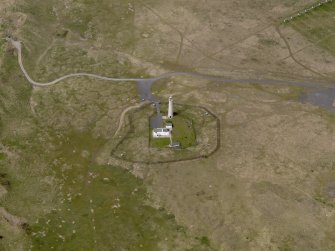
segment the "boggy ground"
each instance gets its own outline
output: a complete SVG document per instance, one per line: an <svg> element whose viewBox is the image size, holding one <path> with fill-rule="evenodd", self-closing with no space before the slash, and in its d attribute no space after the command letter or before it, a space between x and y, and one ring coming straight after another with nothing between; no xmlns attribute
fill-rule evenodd
<svg viewBox="0 0 335 251"><path fill-rule="evenodd" d="M206 103L216 97L212 110L221 117L221 149L208 160L194 161L181 164L176 163L150 167L145 179L159 203L175 214L177 220L196 233L207 233L209 238L219 250L333 250L335 243L333 236L335 215L333 190L335 155L335 132L334 117L311 106L303 106L291 101L286 101L282 95L290 88L271 88L260 86L256 90L252 87L224 87L211 83L204 91L195 90L186 95L175 96L175 99L183 99Z"/></svg>
<svg viewBox="0 0 335 251"><path fill-rule="evenodd" d="M114 84L82 78L72 79L54 87L31 89L18 68L15 52L1 40L0 101L0 204L6 211L0 209L0 250L47 250L53 245L55 250L70 249L83 250L86 242L90 250L109 250L112 245L116 245L115 249L150 250L334 250L334 120L334 116L313 106L297 103L296 98L302 90L288 86L224 85L182 77L155 84L154 94L165 101L171 93L179 103L205 105L221 119L221 149L209 159L161 165L128 164L111 157L108 145L118 127L119 117L124 109L138 102L136 87L130 83ZM24 42L24 65L35 80L46 81L68 73L83 71L112 76L151 76L171 70L192 70L242 78L281 78L298 80L327 81L334 76L334 56L306 38L290 26L282 26L283 18L302 9L313 1L178 1L72 1L34 0L29 2L17 1L5 1L0 4L1 22L0 30L2 38L9 34Z"/></svg>

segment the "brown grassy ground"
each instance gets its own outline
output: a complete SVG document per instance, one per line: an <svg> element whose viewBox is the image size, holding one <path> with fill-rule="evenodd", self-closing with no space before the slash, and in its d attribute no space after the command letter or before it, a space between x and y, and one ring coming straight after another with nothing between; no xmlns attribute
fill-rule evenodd
<svg viewBox="0 0 335 251"><path fill-rule="evenodd" d="M334 116L313 106L300 104L295 99L301 90L287 86L224 85L183 77L177 77L154 86L155 94L165 100L171 93L179 103L205 105L221 119L221 149L210 159L160 165L128 164L110 157L109 143L115 132L122 110L138 101L135 85L129 84L113 84L87 79L73 79L49 88L32 90L20 73L14 52L1 41L0 124L0 174L5 174L11 185L1 192L0 205L10 213L26 220L35 229L47 229L47 220L53 208L61 209L54 217L67 220L73 217L70 204L63 204L68 192L83 190L83 198L78 201L78 220L84 222L77 227L83 234L74 243L68 242L58 248L79 248L87 241L94 250L94 233L96 226L101 242L100 250L108 249L109 242L138 251L142 242L153 250L214 250L334 250L334 199L335 127ZM282 19L313 2L308 0L262 1L137 1L129 4L118 0L95 2L36 0L15 5L1 2L1 35L11 34L24 42L24 59L27 69L35 79L45 81L67 73L84 71L113 76L148 76L171 70L191 70L241 78L281 78L299 80L326 81L334 77L334 56L303 36L291 27L281 25ZM48 242L58 243L61 230L48 233L47 237L38 239L1 218L0 223L0 250L28 250L31 244ZM116 191L127 201L121 220L116 220L110 212L109 195ZM143 183L126 173L95 166L96 162L110 167L122 166L143 179ZM137 187L150 190L147 198L144 192L134 201L126 196ZM110 239L108 228L110 225L122 230L122 239ZM100 212L88 217L84 216L91 210L90 201L109 201L105 204L92 204ZM160 228L154 241L145 235ZM111 185L106 185L102 177L112 178L117 176ZM94 181L90 173L102 175ZM90 217L96 217L98 224L94 225ZM131 147L138 148L142 145L138 142ZM132 226L131 234L124 226Z"/></svg>
<svg viewBox="0 0 335 251"><path fill-rule="evenodd" d="M177 219L195 232L207 233L220 250L280 250L286 248L290 250L330 250L334 248L335 240L331 236L334 220L334 198L328 190L334 179L334 147L335 133L334 118L329 116L310 106L302 106L294 102L286 101L274 94L266 93L260 90L256 91L251 88L222 88L220 93L225 93L226 99L214 108L222 120L222 146L219 152L207 161L195 161L182 164L168 164L162 167L154 166L150 168L145 180L150 184L153 196L163 205L176 215ZM204 100L206 95L198 95ZM221 89L216 87L216 91Z"/></svg>

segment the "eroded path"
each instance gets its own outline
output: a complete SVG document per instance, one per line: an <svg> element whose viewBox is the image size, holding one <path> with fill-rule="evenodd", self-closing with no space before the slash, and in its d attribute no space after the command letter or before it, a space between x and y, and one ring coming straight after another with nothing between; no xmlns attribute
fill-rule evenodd
<svg viewBox="0 0 335 251"><path fill-rule="evenodd" d="M119 121L118 127L115 133L114 132L114 137L116 137L119 133L124 123L124 119L126 114L130 111L136 109L138 109L149 103L150 102L147 101L143 102L139 104L132 106L129 107L124 110L121 114Z"/></svg>

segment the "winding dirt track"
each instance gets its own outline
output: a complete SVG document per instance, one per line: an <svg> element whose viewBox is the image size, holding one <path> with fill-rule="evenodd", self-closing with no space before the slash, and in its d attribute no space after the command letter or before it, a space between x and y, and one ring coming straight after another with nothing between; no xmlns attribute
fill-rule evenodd
<svg viewBox="0 0 335 251"><path fill-rule="evenodd" d="M123 125L125 115L131 110L140 108L145 105L150 103L147 101L145 101L141 103L133 106L131 106L127 108L122 112L119 120L119 124L117 129L113 137L116 137L117 135L121 129Z"/></svg>
<svg viewBox="0 0 335 251"><path fill-rule="evenodd" d="M11 43L14 48L17 49L18 53L18 62L21 69L21 70L26 78L29 82L31 84L34 86L41 86L39 87L45 86L49 86L54 85L66 79L76 77L87 77L94 78L107 81L116 81L120 82L120 81L124 82L135 81L139 81L143 79L127 78L114 78L102 76L94 74L86 73L77 73L69 74L54 80L50 82L42 83L37 82L32 79L27 72L24 67L22 60L22 46L20 41L15 41L11 39L8 39Z"/></svg>
<svg viewBox="0 0 335 251"><path fill-rule="evenodd" d="M293 53L290 45L288 41L281 31L279 26L275 26L275 28L278 34L284 42L289 52L290 57L294 60L295 64L296 63L305 69L321 77L326 77L326 76L310 68L303 64L298 60L296 58Z"/></svg>
<svg viewBox="0 0 335 251"><path fill-rule="evenodd" d="M80 77L87 77L94 78L107 81L124 82L140 82L147 81L149 80L152 85L156 81L163 79L169 78L175 76L187 76L225 83L231 83L248 84L253 83L273 85L288 85L304 87L311 88L335 88L333 83L320 82L300 81L288 80L266 79L253 79L249 78L245 79L236 79L228 78L221 76L213 76L199 73L191 72L170 72L156 77L144 79L145 78L119 78L107 77L99 75L88 73L75 73L66 75L52 81L43 83L37 82L32 79L27 72L24 67L22 60L22 46L20 41L16 41L8 37L7 39L18 52L18 62L22 72L31 85L41 87L54 85L64 80L69 78Z"/></svg>

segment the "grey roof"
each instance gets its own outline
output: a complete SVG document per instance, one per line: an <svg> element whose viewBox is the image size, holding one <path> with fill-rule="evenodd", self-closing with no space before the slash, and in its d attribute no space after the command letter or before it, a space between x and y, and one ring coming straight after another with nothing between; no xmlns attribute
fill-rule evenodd
<svg viewBox="0 0 335 251"><path fill-rule="evenodd" d="M151 128L159 128L163 126L163 121L162 116L161 114L157 114L157 115L151 118L150 120L150 124Z"/></svg>

